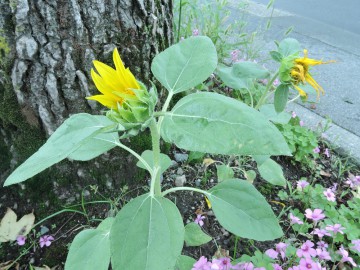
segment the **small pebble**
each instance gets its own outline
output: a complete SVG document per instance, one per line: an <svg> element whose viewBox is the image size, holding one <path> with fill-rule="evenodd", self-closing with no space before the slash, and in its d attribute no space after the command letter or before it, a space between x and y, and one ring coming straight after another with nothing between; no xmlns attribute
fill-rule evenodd
<svg viewBox="0 0 360 270"><path fill-rule="evenodd" d="M175 153L175 154L174 156L176 161L179 162L183 162L187 160L188 158L188 154L179 153Z"/></svg>
<svg viewBox="0 0 360 270"><path fill-rule="evenodd" d="M201 179L196 179L195 182L195 184L198 188L201 184Z"/></svg>
<svg viewBox="0 0 360 270"><path fill-rule="evenodd" d="M181 187L186 183L186 179L185 175L181 175L181 176L176 177L175 182L175 186L180 187Z"/></svg>
<svg viewBox="0 0 360 270"><path fill-rule="evenodd" d="M176 171L177 175L183 175L183 173L184 173L182 168L178 168L177 173Z"/></svg>

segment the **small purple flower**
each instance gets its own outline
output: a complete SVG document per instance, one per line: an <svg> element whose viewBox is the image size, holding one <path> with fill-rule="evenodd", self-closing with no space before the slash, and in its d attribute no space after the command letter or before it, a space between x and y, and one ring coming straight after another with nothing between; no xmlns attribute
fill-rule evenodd
<svg viewBox="0 0 360 270"><path fill-rule="evenodd" d="M324 153L324 155L328 158L330 158L330 153L328 148L325 148Z"/></svg>
<svg viewBox="0 0 360 270"><path fill-rule="evenodd" d="M335 225L330 225L326 226L326 230L331 231L332 231L334 235L338 233L343 234L345 233L341 230L346 229L340 224L333 224Z"/></svg>
<svg viewBox="0 0 360 270"><path fill-rule="evenodd" d="M229 270L232 268L231 262L230 258L224 257L217 259L213 259L212 262L211 269Z"/></svg>
<svg viewBox="0 0 360 270"><path fill-rule="evenodd" d="M321 269L317 263L311 260L313 259L310 258L302 258L300 261L299 268L297 269L304 270L310 269L313 270L321 270Z"/></svg>
<svg viewBox="0 0 360 270"><path fill-rule="evenodd" d="M317 257L321 260L331 260L331 256L330 256L329 252L323 249L316 249Z"/></svg>
<svg viewBox="0 0 360 270"><path fill-rule="evenodd" d="M26 241L26 237L21 235L17 236L16 240L18 245L21 246L23 246L24 245Z"/></svg>
<svg viewBox="0 0 360 270"><path fill-rule="evenodd" d="M315 228L311 233L311 234L317 235L320 239L324 237L325 236L331 236L328 232L327 230L323 229Z"/></svg>
<svg viewBox="0 0 360 270"><path fill-rule="evenodd" d="M304 121L302 119L301 121L300 119L299 124L301 127L305 125Z"/></svg>
<svg viewBox="0 0 360 270"><path fill-rule="evenodd" d="M273 259L277 259L277 258L279 254L278 252L273 249L270 249L266 250L265 254L269 257Z"/></svg>
<svg viewBox="0 0 360 270"><path fill-rule="evenodd" d="M282 267L278 264L272 264L274 270L283 270Z"/></svg>
<svg viewBox="0 0 360 270"><path fill-rule="evenodd" d="M199 30L198 29L194 29L192 32L193 37L194 36L198 36L199 34Z"/></svg>
<svg viewBox="0 0 360 270"><path fill-rule="evenodd" d="M212 263L208 262L208 261L206 257L202 256L201 256L198 261L194 264L192 270L210 270L210 264Z"/></svg>
<svg viewBox="0 0 360 270"><path fill-rule="evenodd" d="M310 184L305 180L300 180L298 181L297 182L297 189L302 190L307 186Z"/></svg>
<svg viewBox="0 0 360 270"><path fill-rule="evenodd" d="M328 188L327 190L323 192L323 193L329 202L330 201L335 202L336 200L335 194L334 193L331 188Z"/></svg>
<svg viewBox="0 0 360 270"><path fill-rule="evenodd" d="M358 176L350 175L347 179L347 181L345 181L345 184L349 185L350 188L355 189L359 186L360 186L360 176Z"/></svg>
<svg viewBox="0 0 360 270"><path fill-rule="evenodd" d="M313 149L313 152L316 154L320 153L320 149L321 148L317 147Z"/></svg>
<svg viewBox="0 0 360 270"><path fill-rule="evenodd" d="M238 60L239 53L239 50L233 50L232 52L231 50L230 57L231 55L231 59L234 63L235 62Z"/></svg>
<svg viewBox="0 0 360 270"><path fill-rule="evenodd" d="M318 243L317 241L317 247L321 249L324 249L328 248L328 244L327 243L323 241L319 241Z"/></svg>
<svg viewBox="0 0 360 270"><path fill-rule="evenodd" d="M277 78L276 78L273 83L273 86L276 87L280 85L280 80Z"/></svg>
<svg viewBox="0 0 360 270"><path fill-rule="evenodd" d="M296 118L297 115L295 111L293 111L292 114L292 118Z"/></svg>
<svg viewBox="0 0 360 270"><path fill-rule="evenodd" d="M45 235L39 238L41 239L39 241L41 249L42 247L47 246L47 247L51 245L52 241L54 241L54 237L50 235Z"/></svg>
<svg viewBox="0 0 360 270"><path fill-rule="evenodd" d="M298 249L296 253L299 258L303 257L308 258L317 256L316 255L316 250L313 248L314 244L314 243L308 240L300 247L302 248Z"/></svg>
<svg viewBox="0 0 360 270"><path fill-rule="evenodd" d="M196 220L195 218L194 223L198 224L199 226L203 226L204 224L203 220L205 219L205 216L199 215L197 215Z"/></svg>
<svg viewBox="0 0 360 270"><path fill-rule="evenodd" d="M352 249L357 251L360 252L360 239L355 239L357 240L352 240L351 242L354 246L351 247Z"/></svg>
<svg viewBox="0 0 360 270"><path fill-rule="evenodd" d="M295 216L291 213L290 214L290 223L291 225L296 224L300 224L300 225L304 223L300 220L301 219Z"/></svg>
<svg viewBox="0 0 360 270"><path fill-rule="evenodd" d="M314 211L313 211L310 209L306 209L305 211L305 215L307 218L312 220L316 222L317 221L321 220L325 218L325 215L324 215L322 210L320 209L314 209Z"/></svg>
<svg viewBox="0 0 360 270"><path fill-rule="evenodd" d="M343 247L342 245L339 250L336 252L341 255L342 255L341 263L342 262L347 262L351 263L355 268L357 266L353 259L350 257L349 256L348 250L347 252Z"/></svg>
<svg viewBox="0 0 360 270"><path fill-rule="evenodd" d="M286 253L286 249L288 245L288 244L281 242L280 242L274 246L276 246L276 250L281 256L283 260L286 256L285 251Z"/></svg>

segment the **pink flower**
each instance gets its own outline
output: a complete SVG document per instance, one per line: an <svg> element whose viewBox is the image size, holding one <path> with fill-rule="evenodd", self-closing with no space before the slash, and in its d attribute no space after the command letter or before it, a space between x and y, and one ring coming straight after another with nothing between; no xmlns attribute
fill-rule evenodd
<svg viewBox="0 0 360 270"><path fill-rule="evenodd" d="M330 256L329 252L325 251L327 250L321 249L316 249L317 257L321 260L331 260L331 256Z"/></svg>
<svg viewBox="0 0 360 270"><path fill-rule="evenodd" d="M290 214L290 222L291 226L293 224L300 224L300 225L304 223L300 220L301 219L295 216L291 213Z"/></svg>
<svg viewBox="0 0 360 270"><path fill-rule="evenodd" d="M315 257L316 255L316 250L313 248L312 248L314 245L315 244L308 240L300 247L302 248L298 249L296 253L299 258L302 257L308 258L311 257Z"/></svg>
<svg viewBox="0 0 360 270"><path fill-rule="evenodd" d="M205 216L199 215L197 215L196 220L195 218L194 223L198 224L199 226L203 226L204 224L203 220L205 219Z"/></svg>
<svg viewBox="0 0 360 270"><path fill-rule="evenodd" d="M286 253L286 249L288 245L286 243L280 242L277 244L276 245L276 250L279 254L280 253L282 259L284 259L286 256L285 251Z"/></svg>
<svg viewBox="0 0 360 270"><path fill-rule="evenodd" d="M358 240L352 240L351 242L354 246L351 247L352 249L357 251L360 252L360 239L356 239Z"/></svg>
<svg viewBox="0 0 360 270"><path fill-rule="evenodd" d="M304 121L300 120L299 123L299 124L301 127L304 126Z"/></svg>
<svg viewBox="0 0 360 270"><path fill-rule="evenodd" d="M296 118L297 115L293 110L292 114L292 118Z"/></svg>
<svg viewBox="0 0 360 270"><path fill-rule="evenodd" d="M315 228L311 233L312 234L318 235L318 236L320 239L325 236L332 236L324 229Z"/></svg>
<svg viewBox="0 0 360 270"><path fill-rule="evenodd" d="M330 158L330 153L328 148L325 148L324 153L324 155L328 158Z"/></svg>
<svg viewBox="0 0 360 270"><path fill-rule="evenodd" d="M230 270L232 267L230 259L231 258L224 257L217 259L213 259L212 262L212 264L216 264L219 268L210 268L213 269Z"/></svg>
<svg viewBox="0 0 360 270"><path fill-rule="evenodd" d="M231 54L231 59L234 63L235 62L238 60L239 53L239 50L233 50L232 52L231 50L230 56Z"/></svg>
<svg viewBox="0 0 360 270"><path fill-rule="evenodd" d="M328 188L327 190L323 192L323 193L329 202L330 201L335 202L336 200L336 198L334 192L333 193L332 189Z"/></svg>
<svg viewBox="0 0 360 270"><path fill-rule="evenodd" d="M236 264L235 267L232 268L238 270L255 270L256 268L254 269L254 267L253 263L249 262L243 262Z"/></svg>
<svg viewBox="0 0 360 270"><path fill-rule="evenodd" d="M16 240L18 245L21 246L23 246L24 245L26 241L26 237L21 235L17 236Z"/></svg>
<svg viewBox="0 0 360 270"><path fill-rule="evenodd" d="M360 176L356 176L350 175L348 179L347 177L347 181L345 181L346 184L350 186L350 188L355 189L359 186L360 186Z"/></svg>
<svg viewBox="0 0 360 270"><path fill-rule="evenodd" d="M300 266L294 266L289 268L287 269L289 270L300 270Z"/></svg>
<svg viewBox="0 0 360 270"><path fill-rule="evenodd" d="M342 255L341 263L342 262L347 262L351 263L355 268L357 266L353 259L352 258L347 255L349 255L348 251L346 251L343 247L342 245L339 250L336 252L341 255Z"/></svg>
<svg viewBox="0 0 360 270"><path fill-rule="evenodd" d="M278 264L272 264L274 270L283 270L282 267Z"/></svg>
<svg viewBox="0 0 360 270"><path fill-rule="evenodd" d="M338 233L343 234L345 233L341 230L346 229L340 224L333 224L335 225L330 225L326 226L326 230L331 231L335 234L334 235Z"/></svg>
<svg viewBox="0 0 360 270"><path fill-rule="evenodd" d="M210 266L211 263L209 262L208 261L206 257L202 256L201 256L198 261L194 264L192 270L209 270L211 269Z"/></svg>
<svg viewBox="0 0 360 270"><path fill-rule="evenodd" d="M317 154L320 153L320 149L321 148L317 147L313 149L313 152Z"/></svg>
<svg viewBox="0 0 360 270"><path fill-rule="evenodd" d="M41 239L39 241L41 249L42 247L47 246L47 247L51 245L52 241L54 241L54 237L49 235L45 235L39 238Z"/></svg>
<svg viewBox="0 0 360 270"><path fill-rule="evenodd" d="M321 269L317 263L311 260L313 259L309 258L302 258L300 261L299 269L302 270L312 269L313 270L321 270Z"/></svg>
<svg viewBox="0 0 360 270"><path fill-rule="evenodd" d="M271 258L273 259L277 259L278 255L279 255L279 253L273 249L270 249L266 250L265 254Z"/></svg>
<svg viewBox="0 0 360 270"><path fill-rule="evenodd" d="M317 241L317 247L321 249L324 249L328 248L328 244L327 243L323 241L319 241L318 243Z"/></svg>
<svg viewBox="0 0 360 270"><path fill-rule="evenodd" d="M322 210L320 209L314 209L314 211L313 211L310 209L306 209L305 212L305 216L309 219L311 219L316 222L317 221L321 220L325 218L325 215L324 215Z"/></svg>
<svg viewBox="0 0 360 270"><path fill-rule="evenodd" d="M199 34L199 30L198 29L194 29L192 32L193 37L194 36L198 36Z"/></svg>
<svg viewBox="0 0 360 270"><path fill-rule="evenodd" d="M300 180L298 181L297 182L297 189L302 190L307 186L310 184L305 180Z"/></svg>
<svg viewBox="0 0 360 270"><path fill-rule="evenodd" d="M273 83L273 86L276 87L280 85L280 80L277 78L276 78Z"/></svg>

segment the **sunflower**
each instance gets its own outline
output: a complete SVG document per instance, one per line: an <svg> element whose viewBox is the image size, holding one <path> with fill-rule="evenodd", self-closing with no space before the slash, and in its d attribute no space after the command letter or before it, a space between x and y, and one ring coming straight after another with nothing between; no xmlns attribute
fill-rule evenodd
<svg viewBox="0 0 360 270"><path fill-rule="evenodd" d="M128 100L132 100L136 99L136 95L134 91L141 88L138 82L133 75L129 69L124 66L121 59L117 49L115 48L113 52L113 61L115 65L115 69L97 60L93 61L93 64L96 70L91 69L91 76L97 88L102 94L88 97L86 98L88 99L97 101L110 109L117 110L124 102Z"/></svg>
<svg viewBox="0 0 360 270"><path fill-rule="evenodd" d="M290 69L290 73L291 83L294 88L298 91L301 96L306 98L307 94L301 87L301 85L305 85L307 83L314 88L317 94L318 99L320 95L320 91L324 95L324 90L315 80L311 75L309 71L310 67L312 66L330 63L335 61L328 61L326 62L319 60L308 58L308 52L305 48L304 52L304 56L301 58L297 58L293 59L292 65Z"/></svg>

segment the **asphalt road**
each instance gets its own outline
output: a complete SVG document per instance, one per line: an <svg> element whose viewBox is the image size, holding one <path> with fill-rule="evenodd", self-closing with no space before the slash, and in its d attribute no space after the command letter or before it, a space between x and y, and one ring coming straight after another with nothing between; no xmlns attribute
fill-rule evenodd
<svg viewBox="0 0 360 270"><path fill-rule="evenodd" d="M303 0L299 1L291 0L275 0L274 6L275 10L272 16L272 27L261 36L265 44L263 48L265 52L274 49L274 40L281 40L289 26L294 29L289 36L298 39L304 48L308 49L310 58L337 61L333 64L317 66L312 69L313 76L324 89L326 93L312 111L323 117L329 117L334 123L360 137L360 0ZM250 1L249 12L249 29L265 25L271 14L270 10L266 10L267 0L256 0ZM236 20L239 16L235 13L240 11L234 7L238 4L238 0L229 0L233 7L233 14L230 20ZM309 108L309 104L304 106Z"/></svg>

